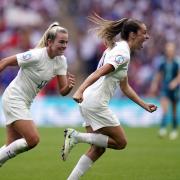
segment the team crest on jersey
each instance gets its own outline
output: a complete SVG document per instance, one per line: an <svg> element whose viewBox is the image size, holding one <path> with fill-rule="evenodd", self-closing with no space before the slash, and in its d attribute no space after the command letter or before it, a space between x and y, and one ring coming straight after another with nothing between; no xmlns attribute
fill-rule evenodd
<svg viewBox="0 0 180 180"><path fill-rule="evenodd" d="M115 62L119 65L123 63L124 61L124 60L123 56L119 55L115 57Z"/></svg>
<svg viewBox="0 0 180 180"><path fill-rule="evenodd" d="M32 55L30 52L27 52L23 54L23 60L27 60L31 59Z"/></svg>

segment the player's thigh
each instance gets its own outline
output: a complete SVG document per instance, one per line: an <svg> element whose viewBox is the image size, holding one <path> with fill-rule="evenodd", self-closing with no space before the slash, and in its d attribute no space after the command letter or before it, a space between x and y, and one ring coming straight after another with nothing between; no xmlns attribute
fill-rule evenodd
<svg viewBox="0 0 180 180"><path fill-rule="evenodd" d="M126 145L127 140L124 129L120 126L116 126L114 127L104 127L98 130L97 132L101 133L110 137L115 140L118 144L125 143Z"/></svg>
<svg viewBox="0 0 180 180"><path fill-rule="evenodd" d="M9 125L7 125L6 128L6 132L7 136L6 141L6 145L7 145L18 139L22 138L22 137L14 128L11 124Z"/></svg>
<svg viewBox="0 0 180 180"><path fill-rule="evenodd" d="M35 124L32 120L18 120L14 122L13 125L14 129L23 137L28 141L39 141L39 134Z"/></svg>

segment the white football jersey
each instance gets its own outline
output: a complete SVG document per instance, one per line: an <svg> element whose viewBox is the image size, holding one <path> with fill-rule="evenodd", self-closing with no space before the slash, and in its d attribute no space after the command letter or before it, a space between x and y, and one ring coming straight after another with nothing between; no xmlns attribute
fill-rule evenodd
<svg viewBox="0 0 180 180"><path fill-rule="evenodd" d="M13 81L12 81L6 89L3 96L5 97L7 101L9 100L10 102L15 101L21 100L25 101L28 105L32 103L33 100L37 94L51 79L57 75L66 75L67 73L67 64L66 57L64 56L58 56L52 59L48 56L46 47L39 49L35 49L22 53L16 55L18 63L19 67L20 65L20 70L19 70L17 75Z"/></svg>
<svg viewBox="0 0 180 180"><path fill-rule="evenodd" d="M115 70L107 75L103 76L90 86L84 91L83 96L84 99L80 106L82 106L89 109L94 109L106 107L109 103L110 100L114 94L115 90L119 84L120 80L125 77L127 76L128 66L130 59L130 49L128 43L125 41L120 41L122 42L117 42L115 46L111 49L106 49L102 56L100 60L97 69L105 64L111 64L114 66Z"/></svg>

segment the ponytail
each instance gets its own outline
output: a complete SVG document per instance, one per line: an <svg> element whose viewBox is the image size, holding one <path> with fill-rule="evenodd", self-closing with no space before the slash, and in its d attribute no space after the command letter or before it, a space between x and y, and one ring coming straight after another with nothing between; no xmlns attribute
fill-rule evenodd
<svg viewBox="0 0 180 180"><path fill-rule="evenodd" d="M97 25L98 26L94 29L96 30L99 37L103 39L104 39L106 45L111 48L114 46L115 42L115 38L118 34L122 32L123 26L128 20L128 18L123 18L119 20L116 21L106 20L101 17L95 13L94 15L88 17L89 20Z"/></svg>

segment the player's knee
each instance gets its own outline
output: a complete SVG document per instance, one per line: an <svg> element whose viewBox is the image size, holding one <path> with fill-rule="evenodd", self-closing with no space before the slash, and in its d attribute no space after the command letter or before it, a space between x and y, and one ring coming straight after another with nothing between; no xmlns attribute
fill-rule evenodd
<svg viewBox="0 0 180 180"><path fill-rule="evenodd" d="M26 140L29 148L32 149L33 148L39 143L40 139L38 135L33 135L27 139Z"/></svg>
<svg viewBox="0 0 180 180"><path fill-rule="evenodd" d="M119 150L121 150L125 148L127 144L127 140L126 139L122 139L118 142L117 143L117 147L115 147Z"/></svg>

